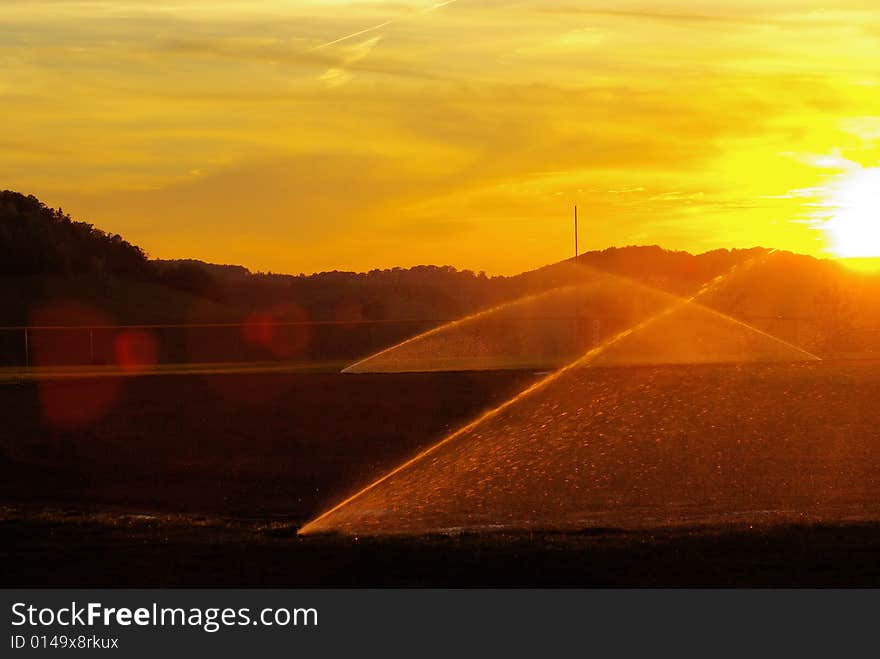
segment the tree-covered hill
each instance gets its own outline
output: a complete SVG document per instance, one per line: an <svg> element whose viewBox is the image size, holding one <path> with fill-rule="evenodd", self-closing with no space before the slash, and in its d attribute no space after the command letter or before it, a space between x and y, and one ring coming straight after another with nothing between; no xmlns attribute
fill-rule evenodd
<svg viewBox="0 0 880 659"><path fill-rule="evenodd" d="M861 352L880 341L880 277L853 273L836 262L780 252L765 260L766 249L715 250L698 255L651 246L609 247L514 276L492 276L447 266L422 265L410 268L378 269L362 273L336 271L295 275L252 272L239 265L216 265L191 259L151 260L141 248L116 235L75 220L61 210L49 208L35 197L7 191L0 192L0 325L23 325L33 321L33 311L56 299L78 299L119 324L225 322L238 323L255 316L278 321L403 321L404 325L363 329L376 345L494 305L564 285L588 281L596 271L611 272L646 285L682 295L692 294L704 283L745 262L762 262L717 291L710 301L714 307L796 342L838 353Z"/></svg>
<svg viewBox="0 0 880 659"><path fill-rule="evenodd" d="M119 234L109 234L87 223L72 220L61 208L51 209L34 197L6 190L0 192L0 274L104 274L140 278L150 275L154 270L143 251L125 240Z"/></svg>

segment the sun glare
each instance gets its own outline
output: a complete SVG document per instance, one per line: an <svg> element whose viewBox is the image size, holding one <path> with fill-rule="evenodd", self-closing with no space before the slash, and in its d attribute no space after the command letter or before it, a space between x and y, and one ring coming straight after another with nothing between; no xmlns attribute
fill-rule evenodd
<svg viewBox="0 0 880 659"><path fill-rule="evenodd" d="M844 259L880 257L880 168L860 168L847 174L830 190L826 204L830 216L823 226L829 238L831 251L837 256Z"/></svg>

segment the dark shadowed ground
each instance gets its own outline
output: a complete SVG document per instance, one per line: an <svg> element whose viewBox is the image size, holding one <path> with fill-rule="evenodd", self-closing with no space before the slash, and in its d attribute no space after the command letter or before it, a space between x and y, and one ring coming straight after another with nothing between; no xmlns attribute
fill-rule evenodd
<svg viewBox="0 0 880 659"><path fill-rule="evenodd" d="M532 373L503 372L385 375L342 375L330 373L269 373L218 375L177 375L0 384L0 405L4 421L0 459L0 502L34 502L77 507L109 505L139 510L217 514L254 518L279 517L297 524L493 405L516 393L535 377ZM82 416L96 405L103 405L90 419Z"/></svg>
<svg viewBox="0 0 880 659"><path fill-rule="evenodd" d="M134 587L210 587L214 586L295 587L475 586L513 587L622 586L670 587L743 586L880 586L880 524L666 529L627 534L604 528L582 533L497 533L387 538L297 537L293 526L195 517L165 516L146 517L114 513L85 516L75 513L6 510L0 529L0 573L5 586Z"/></svg>
<svg viewBox="0 0 880 659"><path fill-rule="evenodd" d="M301 523L535 380L534 372L476 373L372 375L297 374L187 375L19 383L0 386L4 425L0 440L0 568L4 586L147 586L634 585L659 586L761 585L880 585L880 525L869 516L823 519L822 523L720 520L715 524L613 528L603 525L560 532L535 529L388 537L296 536ZM728 366L689 366L594 370L596 382L584 387L626 392L626 386L680 382L676 396L648 395L650 409L640 416L620 414L617 425L603 419L602 433L625 431L628 439L614 450L629 447L638 490L661 485L642 473L646 464L666 464L674 452L660 456L656 441L642 447L636 438L674 417L670 405L711 420L728 406L727 423L703 443L692 431L664 434L664 442L685 439L677 468L708 479L720 463L727 488L746 484L739 496L756 488L755 475L726 476L758 455L766 469L776 463L789 481L800 465L828 462L822 488L863 483L863 512L878 506L872 460L880 455L874 407L880 391L880 368L874 363L825 363L820 366L762 365L743 367L732 381ZM627 486L625 456L614 454L614 482ZM800 443L795 429L806 420L823 428ZM636 404L622 393L619 411ZM785 437L778 450L767 448Z"/></svg>

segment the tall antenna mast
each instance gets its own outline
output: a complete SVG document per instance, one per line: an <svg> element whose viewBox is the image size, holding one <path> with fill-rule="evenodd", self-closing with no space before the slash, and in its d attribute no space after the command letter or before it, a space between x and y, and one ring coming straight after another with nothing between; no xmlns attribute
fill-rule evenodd
<svg viewBox="0 0 880 659"><path fill-rule="evenodd" d="M575 203L574 208L574 240L575 264L577 264L579 260L578 239L578 217L577 206Z"/></svg>

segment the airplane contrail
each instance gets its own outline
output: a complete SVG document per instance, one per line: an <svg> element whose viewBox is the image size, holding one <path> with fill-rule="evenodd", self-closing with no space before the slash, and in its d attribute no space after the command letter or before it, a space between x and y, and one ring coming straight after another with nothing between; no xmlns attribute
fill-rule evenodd
<svg viewBox="0 0 880 659"><path fill-rule="evenodd" d="M322 44L309 49L309 52L325 48L349 39L378 30L395 22L395 20L390 20L385 22L356 32Z"/></svg>
<svg viewBox="0 0 880 659"><path fill-rule="evenodd" d="M335 39L310 48L305 52L313 52L339 43L386 27L392 24L407 20L406 18L390 19L384 22ZM424 14L442 8L455 2L458 0L444 0L446 1L436 3L417 12L419 14Z"/></svg>

